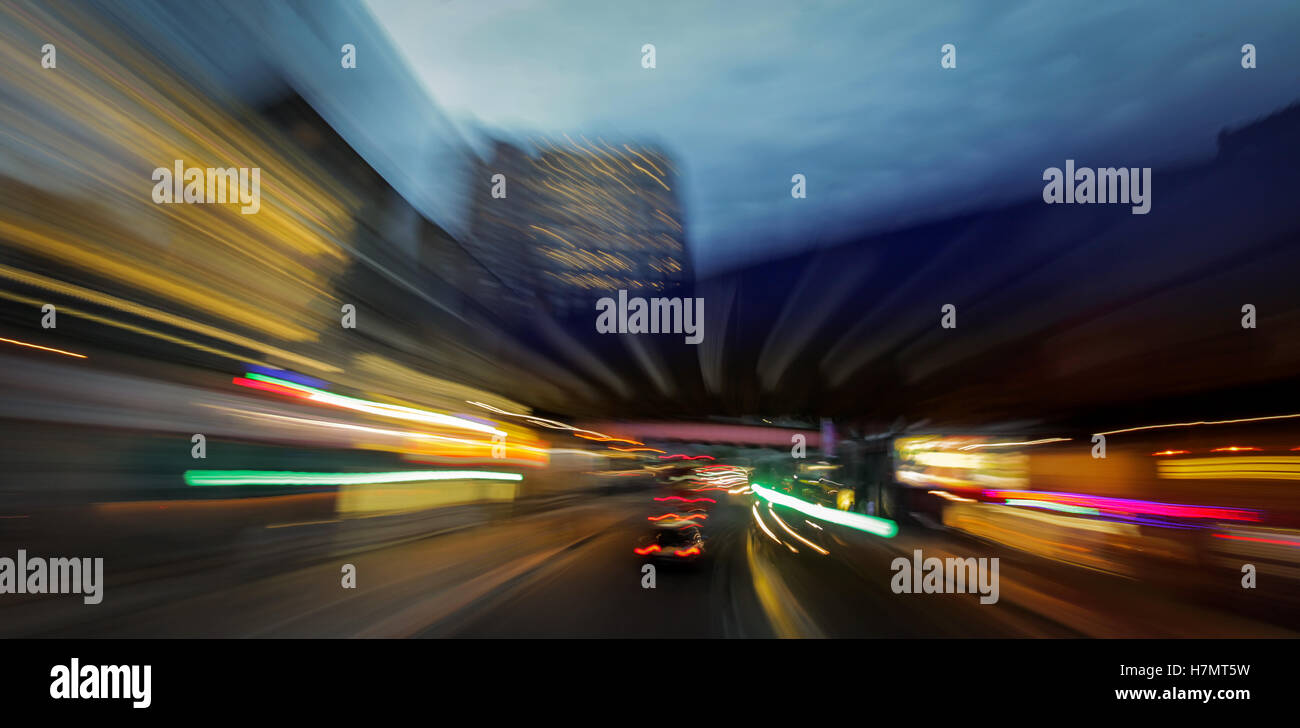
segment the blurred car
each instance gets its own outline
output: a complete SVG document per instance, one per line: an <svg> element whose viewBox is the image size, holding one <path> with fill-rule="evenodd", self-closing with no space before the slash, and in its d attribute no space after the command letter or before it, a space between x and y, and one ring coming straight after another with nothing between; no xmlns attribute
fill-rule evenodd
<svg viewBox="0 0 1300 728"><path fill-rule="evenodd" d="M643 538L634 551L637 555L655 560L665 560L679 562L693 562L703 557L705 544L701 529L697 526L689 527L677 528L668 527L656 529L654 533Z"/></svg>

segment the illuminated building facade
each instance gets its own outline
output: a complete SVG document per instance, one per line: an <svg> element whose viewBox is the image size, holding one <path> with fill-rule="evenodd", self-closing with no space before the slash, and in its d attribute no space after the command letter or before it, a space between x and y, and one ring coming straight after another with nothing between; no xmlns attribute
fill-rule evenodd
<svg viewBox="0 0 1300 728"><path fill-rule="evenodd" d="M690 279L675 165L663 151L652 147L616 144L580 136L577 140L568 137L535 141L532 153L506 142L496 142L476 174L471 227L475 255L509 286L525 297L535 297L558 317L589 314L596 300L622 288L633 295L670 295ZM497 174L504 175L505 197L499 197L502 187L491 183Z"/></svg>

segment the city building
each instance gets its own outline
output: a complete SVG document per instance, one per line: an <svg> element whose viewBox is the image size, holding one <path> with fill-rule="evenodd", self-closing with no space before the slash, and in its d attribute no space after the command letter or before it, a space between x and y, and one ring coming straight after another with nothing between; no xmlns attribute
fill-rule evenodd
<svg viewBox="0 0 1300 728"><path fill-rule="evenodd" d="M519 295L537 300L558 318L590 314L596 300L622 288L632 295L671 295L690 280L676 167L665 152L654 147L564 135L561 139L534 140L527 149L501 140L494 143L487 159L481 160L473 177L470 245L477 258Z"/></svg>

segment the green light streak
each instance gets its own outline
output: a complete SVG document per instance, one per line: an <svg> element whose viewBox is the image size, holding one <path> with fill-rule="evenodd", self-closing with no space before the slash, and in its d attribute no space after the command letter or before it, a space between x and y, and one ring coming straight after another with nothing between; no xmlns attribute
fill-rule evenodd
<svg viewBox="0 0 1300 728"><path fill-rule="evenodd" d="M1042 501L1022 499L1006 499L1005 504L1012 506L1025 506L1076 514L1093 515L1100 515L1100 511L1094 508L1055 503Z"/></svg>
<svg viewBox="0 0 1300 728"><path fill-rule="evenodd" d="M192 470L184 472L184 481L190 486L269 485L350 485L419 482L450 480L490 480L519 481L523 479L523 475L503 472L457 470L432 471L407 471L356 473L297 472L291 471L223 470Z"/></svg>
<svg viewBox="0 0 1300 728"><path fill-rule="evenodd" d="M844 526L887 538L891 538L897 534L897 523L887 519L828 508L822 505L808 502L755 483L750 486L756 494L772 503L790 508L810 517Z"/></svg>

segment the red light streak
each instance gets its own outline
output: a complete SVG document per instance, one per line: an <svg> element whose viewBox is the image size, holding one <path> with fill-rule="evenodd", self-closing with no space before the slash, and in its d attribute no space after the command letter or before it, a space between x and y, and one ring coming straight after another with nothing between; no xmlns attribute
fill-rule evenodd
<svg viewBox="0 0 1300 728"><path fill-rule="evenodd" d="M1300 548L1300 542L1275 539L1269 539L1234 535L1214 534L1214 538L1243 541L1283 545Z"/></svg>
<svg viewBox="0 0 1300 728"><path fill-rule="evenodd" d="M1111 498L1077 494L1034 491L1000 490L985 490L981 493L986 497L1045 501L1092 508L1105 512L1129 514L1152 514L1176 517L1247 521L1260 521L1260 515L1252 510L1219 507L1162 503L1138 500Z"/></svg>
<svg viewBox="0 0 1300 728"><path fill-rule="evenodd" d="M273 393L302 398L309 398L311 395L305 392L285 387L271 383L248 379L241 377L235 377L232 381L237 385L261 390Z"/></svg>

